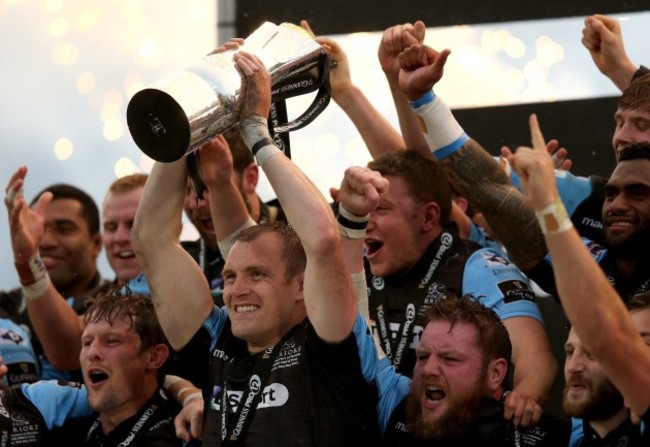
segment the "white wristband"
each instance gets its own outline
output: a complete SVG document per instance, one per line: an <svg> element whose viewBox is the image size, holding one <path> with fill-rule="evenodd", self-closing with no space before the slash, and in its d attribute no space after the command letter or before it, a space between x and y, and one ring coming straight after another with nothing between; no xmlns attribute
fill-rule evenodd
<svg viewBox="0 0 650 447"><path fill-rule="evenodd" d="M550 234L554 234L564 232L573 227L572 223L560 198L558 197L554 202L541 210L535 212L543 234L547 235Z"/></svg>
<svg viewBox="0 0 650 447"><path fill-rule="evenodd" d="M470 139L456 120L448 106L431 91L416 101L410 103L416 114L421 117L425 128L425 138L434 156L439 160L446 157L457 151Z"/></svg>
<svg viewBox="0 0 650 447"><path fill-rule="evenodd" d="M351 213L345 209L342 203L339 202L337 218L337 224L341 235L350 239L361 239L365 237L367 224L369 219L369 214L362 216L358 216Z"/></svg>
<svg viewBox="0 0 650 447"><path fill-rule="evenodd" d="M193 400L200 398L202 398L202 394L200 391L188 395L183 401L182 406L184 407L190 402Z"/></svg>

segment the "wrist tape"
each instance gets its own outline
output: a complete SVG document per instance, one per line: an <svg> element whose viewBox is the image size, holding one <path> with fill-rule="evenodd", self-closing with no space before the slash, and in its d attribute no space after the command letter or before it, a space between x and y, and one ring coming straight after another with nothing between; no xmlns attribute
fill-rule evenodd
<svg viewBox="0 0 650 447"><path fill-rule="evenodd" d="M547 235L550 234L561 233L566 231L573 227L572 223L560 198L558 197L553 203L535 213L541 228L543 234Z"/></svg>
<svg viewBox="0 0 650 447"><path fill-rule="evenodd" d="M274 154L281 152L275 145L270 135L267 125L267 120L260 116L252 116L244 118L240 122L240 132L245 143L252 153L256 160L258 166L263 166L264 162Z"/></svg>
<svg viewBox="0 0 650 447"><path fill-rule="evenodd" d="M24 296L28 299L36 299L43 295L50 282L49 276L45 267L38 253L26 263L21 263L15 262L15 266L19 276Z"/></svg>
<svg viewBox="0 0 650 447"><path fill-rule="evenodd" d="M425 128L425 138L435 158L439 160L444 158L459 150L469 139L469 137L458 123L447 105L431 91L430 91L417 100L410 102L411 106L417 115L421 117Z"/></svg>
<svg viewBox="0 0 650 447"><path fill-rule="evenodd" d="M164 379L163 386L164 389L169 390L170 387L174 384L184 379L174 375L166 375Z"/></svg>

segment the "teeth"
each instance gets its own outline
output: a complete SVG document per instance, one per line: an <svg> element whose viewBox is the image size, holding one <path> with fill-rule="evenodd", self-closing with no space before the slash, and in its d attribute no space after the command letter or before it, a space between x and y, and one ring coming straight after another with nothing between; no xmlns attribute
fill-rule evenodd
<svg viewBox="0 0 650 447"><path fill-rule="evenodd" d="M134 257L134 252L132 251L124 251L116 254L117 257L122 258L130 258Z"/></svg>
<svg viewBox="0 0 650 447"><path fill-rule="evenodd" d="M235 307L235 311L238 313L246 313L255 311L260 308L257 306L251 305L247 305L249 306L237 306Z"/></svg>
<svg viewBox="0 0 650 447"><path fill-rule="evenodd" d="M425 392L427 399L433 401L437 401L442 399L446 396L445 395L444 391L440 388L434 387L427 387Z"/></svg>

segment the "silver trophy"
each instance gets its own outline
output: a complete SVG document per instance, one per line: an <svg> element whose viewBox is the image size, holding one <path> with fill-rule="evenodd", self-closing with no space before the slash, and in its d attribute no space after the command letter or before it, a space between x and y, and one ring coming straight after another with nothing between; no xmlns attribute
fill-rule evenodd
<svg viewBox="0 0 650 447"><path fill-rule="evenodd" d="M182 70L169 74L133 96L127 107L127 121L130 132L136 144L143 152L156 161L169 162L175 161L195 151L203 144L238 123L242 105L242 89L241 76L235 67L233 59L234 50L225 52L206 56ZM311 34L302 28L290 23L275 24L266 22L249 36L240 48L259 57L270 72L273 93L272 98L278 101L319 88L324 83L328 83L327 76L330 60ZM310 110L304 113L300 123L277 128L282 132L302 127L322 111L324 102L315 100ZM329 99L329 88L325 105Z"/></svg>

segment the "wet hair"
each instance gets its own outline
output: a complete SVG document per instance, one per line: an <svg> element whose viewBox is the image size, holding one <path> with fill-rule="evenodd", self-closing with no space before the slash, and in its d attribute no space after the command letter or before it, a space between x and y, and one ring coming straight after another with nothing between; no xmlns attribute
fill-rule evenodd
<svg viewBox="0 0 650 447"><path fill-rule="evenodd" d="M650 142L642 142L626 146L622 149L619 155L618 162L633 160L650 160Z"/></svg>
<svg viewBox="0 0 650 447"><path fill-rule="evenodd" d="M167 340L157 318L152 299L147 296L127 293L122 295L117 287L98 295L89 301L88 307L84 315L84 324L94 323L105 321L111 325L118 321L122 321L128 324L130 329L134 329L141 339L143 351L151 348L159 344L168 344Z"/></svg>
<svg viewBox="0 0 650 447"><path fill-rule="evenodd" d="M637 110L639 109L650 110L650 73L639 77L632 82L624 91L618 100L618 108L623 109Z"/></svg>
<svg viewBox="0 0 650 447"><path fill-rule="evenodd" d="M30 206L33 206L41 195L46 192L52 193L53 197L53 201L60 199L70 199L78 201L81 205L81 210L82 216L88 227L89 234L93 236L99 233L100 229L100 221L98 208L92 197L82 190L72 185L60 183L49 186L38 193L30 203Z"/></svg>
<svg viewBox="0 0 650 447"><path fill-rule="evenodd" d="M450 323L452 328L456 323L464 323L474 326L477 330L477 345L482 354L482 362L485 367L490 361L500 358L507 360L509 367L512 353L512 347L508 332L503 323L494 311L480 304L474 296L469 293L461 297L453 296L435 300L429 309L427 309L423 323L423 327L433 321L446 321Z"/></svg>
<svg viewBox="0 0 650 447"><path fill-rule="evenodd" d="M422 203L436 202L440 208L440 222L443 226L449 223L451 211L451 203L452 197L449 182L441 166L436 162L423 156L413 150L401 150L391 152L379 158L368 163L369 168L379 172L384 176L393 176L402 178L406 183L408 190L417 203Z"/></svg>
<svg viewBox="0 0 650 447"><path fill-rule="evenodd" d="M285 274L287 279L295 276L304 272L306 265L306 254L299 238L292 227L283 221L278 221L271 223L262 223L248 228L244 230L236 236L236 241L245 242L252 242L256 240L264 234L272 234L276 235L281 239L283 248L282 258L285 260L286 264Z"/></svg>
<svg viewBox="0 0 650 447"><path fill-rule="evenodd" d="M148 178L148 174L138 173L133 174L124 176L113 181L109 187L107 193L115 193L119 194L121 193L125 193L144 187L145 184Z"/></svg>

